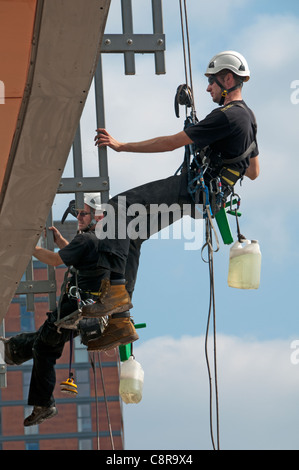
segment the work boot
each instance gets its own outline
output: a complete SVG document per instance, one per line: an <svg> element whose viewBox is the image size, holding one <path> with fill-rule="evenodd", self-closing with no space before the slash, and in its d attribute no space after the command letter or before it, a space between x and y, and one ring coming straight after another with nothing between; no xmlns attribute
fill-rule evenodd
<svg viewBox="0 0 299 470"><path fill-rule="evenodd" d="M140 339L136 331L132 321L129 316L124 318L109 318L108 324L102 335L97 338L93 340L88 341L88 351L95 351L106 350L118 347L118 346L128 344Z"/></svg>
<svg viewBox="0 0 299 470"><path fill-rule="evenodd" d="M7 365L15 365L15 363L12 358L9 342L10 340L3 337L0 337L0 341L2 341L4 345L4 360Z"/></svg>
<svg viewBox="0 0 299 470"><path fill-rule="evenodd" d="M24 426L31 426L39 424L41 424L44 420L49 419L53 417L58 414L57 408L53 405L49 407L38 406L34 406L32 413L24 420Z"/></svg>
<svg viewBox="0 0 299 470"><path fill-rule="evenodd" d="M114 313L120 313L129 310L132 306L130 297L125 287L124 283L118 283L114 282L107 279L103 279L101 283L100 292L99 296L95 303L91 304L84 305L82 308L82 313L83 317L100 317L113 314Z"/></svg>

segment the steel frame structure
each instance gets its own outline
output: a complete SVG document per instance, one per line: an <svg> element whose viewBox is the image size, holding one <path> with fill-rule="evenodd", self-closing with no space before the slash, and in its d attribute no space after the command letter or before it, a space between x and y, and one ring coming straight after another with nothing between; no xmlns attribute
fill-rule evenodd
<svg viewBox="0 0 299 470"><path fill-rule="evenodd" d="M155 74L165 74L165 36L163 32L162 0L151 0L153 30L153 34L134 34L133 27L133 21L132 0L121 0L122 34L104 34L101 49L102 54L119 53L124 54L124 72L127 76L136 74L135 65L135 54L155 54ZM107 155L107 148L98 148L98 161L99 175L94 177L87 177L83 175L83 166L80 122L72 145L74 177L61 178L56 194L75 194L76 207L83 207L84 192L101 192L103 202L107 202L109 198L109 181ZM49 311L56 308L56 294L57 288L54 267L47 266L48 280L34 280L33 269L33 259L31 259L24 274L25 280L20 281L15 295L26 295L26 307L28 311L34 311L34 294L48 294ZM105 117L102 60L100 55L94 79L95 95L95 104L97 127L105 128ZM6 386L6 367L4 361L1 361L2 353L4 359L4 351L0 351L0 388ZM46 230L46 248L54 251L53 237L48 235L50 231ZM46 228L52 225L53 220L51 208L46 224ZM0 336L4 335L4 321L0 328Z"/></svg>

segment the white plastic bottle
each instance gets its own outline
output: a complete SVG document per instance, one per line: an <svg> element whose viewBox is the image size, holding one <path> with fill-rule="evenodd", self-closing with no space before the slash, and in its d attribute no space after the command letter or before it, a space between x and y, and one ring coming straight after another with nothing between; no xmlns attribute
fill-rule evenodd
<svg viewBox="0 0 299 470"><path fill-rule="evenodd" d="M238 240L230 249L229 261L228 284L231 287L243 289L257 289L260 284L261 260L261 253L258 241L254 240L245 240L241 244Z"/></svg>
<svg viewBox="0 0 299 470"><path fill-rule="evenodd" d="M142 398L143 385L144 377L144 372L139 362L137 362L133 356L130 356L128 360L124 361L121 365L120 374L119 393L122 399L126 404L131 403L139 403Z"/></svg>

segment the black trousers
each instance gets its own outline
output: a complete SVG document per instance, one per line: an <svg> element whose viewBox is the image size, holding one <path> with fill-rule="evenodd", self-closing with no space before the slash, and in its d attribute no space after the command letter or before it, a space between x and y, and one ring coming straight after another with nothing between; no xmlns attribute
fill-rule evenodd
<svg viewBox="0 0 299 470"><path fill-rule="evenodd" d="M112 209L110 217L104 222L99 243L99 256L98 265L110 271L126 275L128 292L132 292L135 284L138 268L141 244L152 235L163 228L182 218L187 206L191 216L195 217L194 204L187 190L187 175L183 174L152 182L135 188L118 195L110 200L108 204ZM136 226L134 225L135 232L133 234L134 240L130 234L130 228L136 216L135 209L138 215L140 237L136 236ZM109 223L113 230L109 231ZM133 267L133 273L130 272Z"/></svg>
<svg viewBox="0 0 299 470"><path fill-rule="evenodd" d="M50 406L55 403L53 393L56 382L55 364L62 354L65 343L70 340L71 330L65 329L61 329L61 333L58 333L54 323L57 319L57 309L48 313L47 319L38 331L30 333L22 333L10 339L11 351L12 357L15 363L20 364L33 358L33 364L28 399L28 404L34 406ZM70 299L66 296L63 297L61 308L61 318L71 313L77 309L77 304L76 300Z"/></svg>

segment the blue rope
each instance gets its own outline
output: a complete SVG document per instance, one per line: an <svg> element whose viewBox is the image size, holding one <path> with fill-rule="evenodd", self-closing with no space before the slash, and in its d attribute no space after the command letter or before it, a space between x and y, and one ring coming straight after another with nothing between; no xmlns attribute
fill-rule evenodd
<svg viewBox="0 0 299 470"><path fill-rule="evenodd" d="M195 203L196 210L202 214L204 218L207 217L207 210L209 210L212 217L212 212L209 201L209 190L204 181L203 171L203 167L198 164L196 158L193 159L198 167L198 172L196 176L192 179L190 179L190 166L188 172L188 191L191 197ZM206 195L203 199L203 211L199 210L199 206L196 202L196 196L200 191Z"/></svg>

